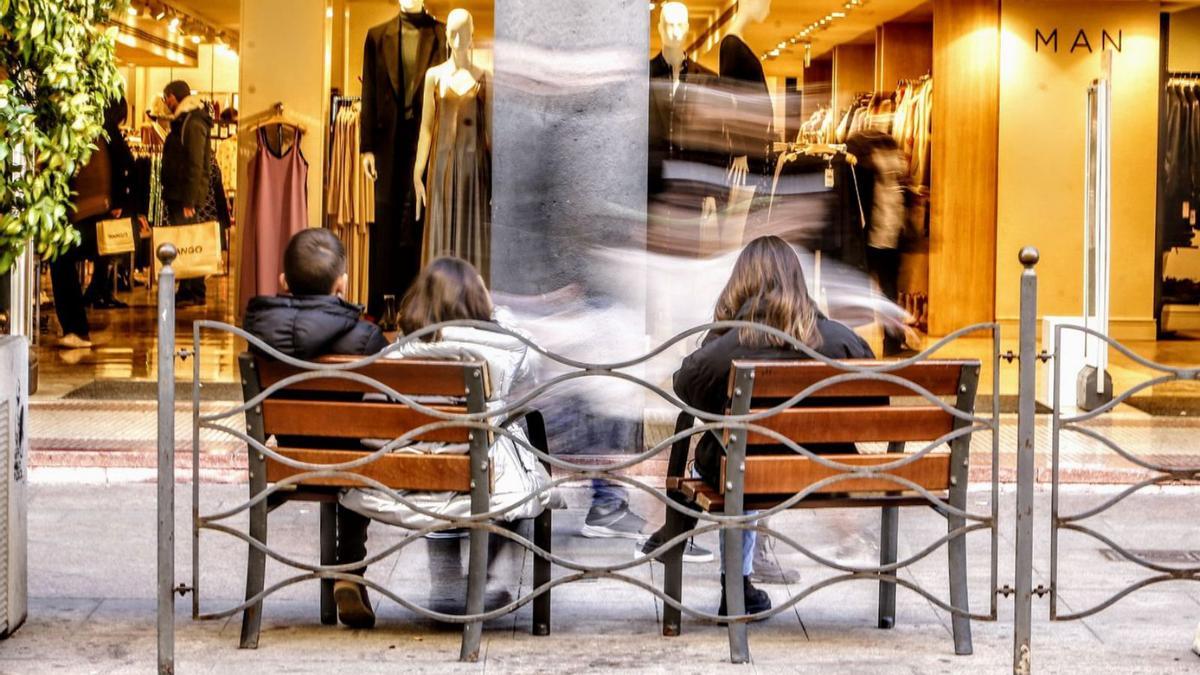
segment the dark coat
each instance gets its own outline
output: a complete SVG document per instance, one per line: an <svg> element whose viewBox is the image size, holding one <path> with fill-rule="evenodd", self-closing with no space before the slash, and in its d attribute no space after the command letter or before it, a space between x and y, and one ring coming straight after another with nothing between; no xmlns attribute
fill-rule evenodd
<svg viewBox="0 0 1200 675"><path fill-rule="evenodd" d="M206 202L210 191L210 174L212 162L212 152L209 137L213 121L203 103L192 96L182 101L170 126L170 130L163 144L161 178L163 199L198 209Z"/></svg>
<svg viewBox="0 0 1200 675"><path fill-rule="evenodd" d="M719 137L719 128L714 127L719 116L713 98L705 94L717 91L717 74L686 57L681 65L679 87L672 93L674 86L671 67L661 52L649 64L650 87L649 98L649 160L648 191L652 195L664 190L664 163L668 160L691 161L726 168L724 164L728 149ZM707 128L706 122L713 122L714 128ZM698 199L696 210L700 208Z"/></svg>
<svg viewBox="0 0 1200 675"><path fill-rule="evenodd" d="M377 325L361 319L362 308L334 296L257 296L249 301L243 321L244 329L286 355L305 360L309 360L328 355L347 355L362 356L378 353L389 344Z"/></svg>
<svg viewBox="0 0 1200 675"><path fill-rule="evenodd" d="M377 173L376 188L376 203L391 204L398 208L413 189L413 166L423 107L423 86L427 69L446 60L445 24L426 13L408 15L403 13L388 22L370 29L366 38L363 61L360 153L374 153ZM418 28L420 37L415 64L409 69L420 81L413 97L411 119L405 115L405 69L401 63L402 20Z"/></svg>
<svg viewBox="0 0 1200 675"><path fill-rule="evenodd" d="M736 100L736 108L728 124L727 131L730 141L730 159L746 155L751 173L766 175L770 170L769 161L770 147L774 138L773 130L774 112L770 91L760 59L741 37L736 35L726 35L720 43L719 60L719 75L722 83Z"/></svg>
<svg viewBox="0 0 1200 675"><path fill-rule="evenodd" d="M722 415L729 404L728 391L729 374L733 360L808 359L807 355L787 347L769 347L753 348L742 346L738 339L739 330L731 330L722 334L708 333L701 347L686 358L674 376L674 392L686 403L706 412ZM832 359L851 359L874 358L873 351L865 341L844 324L820 316L816 326L824 342L817 352ZM710 431L701 438L696 451L696 469L704 480L715 486L719 479L720 461L724 451L719 438ZM854 452L853 446L804 446L815 452ZM756 447L751 450L758 453L791 453L789 448Z"/></svg>

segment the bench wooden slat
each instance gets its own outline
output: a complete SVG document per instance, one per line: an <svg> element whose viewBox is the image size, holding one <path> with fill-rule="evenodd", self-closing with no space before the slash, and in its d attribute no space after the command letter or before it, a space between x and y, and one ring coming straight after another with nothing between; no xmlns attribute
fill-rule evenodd
<svg viewBox="0 0 1200 675"><path fill-rule="evenodd" d="M791 408L754 422L754 424L773 430L801 445L827 443L929 441L939 438L952 431L955 417L937 406L870 406L857 407ZM751 433L747 441L749 445L778 445L780 441L759 433Z"/></svg>
<svg viewBox="0 0 1200 675"><path fill-rule="evenodd" d="M439 420L401 404L354 401L319 401L284 399L268 399L262 404L265 435L318 437L327 438L375 438L391 440L419 427ZM420 436L418 440L455 443L467 442L470 429L463 427L451 427L429 432ZM438 410L465 415L465 407L435 406Z"/></svg>
<svg viewBox="0 0 1200 675"><path fill-rule="evenodd" d="M477 367L481 367L486 387L487 369L483 363L440 360L394 359L384 359L353 371L358 374L369 377L407 396L452 396L461 397L465 395L465 383L470 370ZM305 381L287 388L291 391L354 392L378 392L375 388L345 379L324 377ZM259 357L255 360L261 388L265 389L286 377L302 372L302 370L274 360ZM318 359L318 363L336 364L353 362L360 359L355 357L341 356L331 356ZM489 395L489 390L485 388L485 397Z"/></svg>
<svg viewBox="0 0 1200 675"><path fill-rule="evenodd" d="M393 489L466 492L470 491L470 456L457 454L436 455L426 454L388 454L367 464L348 471L374 479ZM293 460L316 464L339 464L366 456L369 452L335 450L279 448L278 453ZM268 457L266 461L267 482L276 482L307 471L285 465ZM345 487L364 487L362 483L335 477L304 479L303 485Z"/></svg>
<svg viewBox="0 0 1200 675"><path fill-rule="evenodd" d="M860 508L890 506L928 506L929 502L921 496L907 493L903 495L844 496L816 494L802 500L793 508L802 509L846 508ZM699 479L687 479L680 482L680 491L697 506L706 511L721 512L724 508L724 496ZM771 508L788 499L791 495L748 495L745 499L745 510L762 510Z"/></svg>
<svg viewBox="0 0 1200 675"><path fill-rule="evenodd" d="M794 494L822 480L843 473L805 457L794 455L762 455L746 457L745 483L744 494ZM930 453L917 460L887 473L909 480L930 491L946 490L949 486L950 455L946 453ZM816 493L894 491L904 489L896 483L882 478L856 478L844 480L821 488ZM882 455L841 454L823 456L829 460L853 466L870 467L894 462L904 457L898 454ZM721 484L726 484L726 460L722 459Z"/></svg>
<svg viewBox="0 0 1200 675"><path fill-rule="evenodd" d="M734 361L734 367L751 367L755 368L754 393L756 398L789 398L809 387L831 377L846 374L847 371L824 364L810 361L766 361ZM911 381L938 396L951 396L957 393L961 369L965 367L979 368L979 361L959 361L939 360L914 364L889 374ZM860 379L825 387L812 394L812 398L891 396L915 396L912 390L896 384L876 380ZM879 365L884 362L872 360L853 360L845 362L858 365ZM732 377L729 387L732 393Z"/></svg>

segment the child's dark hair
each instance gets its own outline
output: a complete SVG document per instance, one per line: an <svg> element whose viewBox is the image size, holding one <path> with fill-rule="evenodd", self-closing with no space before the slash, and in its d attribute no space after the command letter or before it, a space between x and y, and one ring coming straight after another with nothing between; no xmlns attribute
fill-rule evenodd
<svg viewBox="0 0 1200 675"><path fill-rule="evenodd" d="M346 254L343 244L331 231L321 228L310 228L295 234L289 242L284 255L284 274L290 293L295 296L320 295L332 294L338 278L346 272Z"/></svg>

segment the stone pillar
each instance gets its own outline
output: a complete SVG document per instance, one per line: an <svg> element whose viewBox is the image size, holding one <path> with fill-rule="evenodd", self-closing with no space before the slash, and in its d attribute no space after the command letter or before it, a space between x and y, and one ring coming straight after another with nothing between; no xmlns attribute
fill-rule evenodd
<svg viewBox="0 0 1200 675"><path fill-rule="evenodd" d="M508 293L541 293L572 283L580 284L592 295L609 293L593 254L596 247L644 247L646 196L649 16L645 0L496 0L495 88L493 138L493 288ZM630 283L643 284L643 279L629 279Z"/></svg>
<svg viewBox="0 0 1200 675"><path fill-rule="evenodd" d="M241 4L241 57L239 115L245 120L265 111L277 102L282 102L289 114L303 121L309 129L300 147L308 163L308 206L310 227L322 226L323 177L330 75L330 63L327 57L332 36L331 0L257 0ZM238 187L239 222L245 222L242 217L247 191L245 163L255 147L256 141L253 134L243 134L239 149L240 161Z"/></svg>

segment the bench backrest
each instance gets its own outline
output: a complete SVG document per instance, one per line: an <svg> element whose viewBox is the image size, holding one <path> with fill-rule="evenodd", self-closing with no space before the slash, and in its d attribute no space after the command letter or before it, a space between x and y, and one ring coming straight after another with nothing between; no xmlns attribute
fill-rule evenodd
<svg viewBox="0 0 1200 675"><path fill-rule="evenodd" d="M363 394L379 392L369 384L330 375L296 382L276 392L246 414L251 436L262 442L273 435L280 439L279 453L291 459L318 464L341 463L371 454L356 443L361 439L392 440L439 419L400 402L363 400ZM350 372L370 378L408 397L444 397L456 400L429 406L445 412L459 414L484 412L489 393L488 370L484 362L394 359L384 359ZM466 454L389 454L348 472L368 476L394 489L470 491L470 457ZM306 371L260 355L245 353L240 358L245 401L286 378ZM487 434L475 434L467 427L448 427L422 433L416 440L464 444ZM304 472L268 457L263 459L268 483ZM330 486L362 486L353 480L338 478L308 478L303 483ZM336 356L317 360L323 364L343 364L357 360L352 357Z"/></svg>
<svg viewBox="0 0 1200 675"><path fill-rule="evenodd" d="M968 423L922 397L913 405L893 405L888 397L918 397L917 393L901 384L874 379L854 379L819 388L799 405L753 422L802 446L837 443L888 442L890 452L902 452L904 442L931 442ZM770 408L829 378L847 374L845 370L815 361L735 361L731 368L729 388L729 414L741 414ZM926 360L887 373L916 385L939 397L952 397L952 407L972 416L980 369L979 360ZM838 472L798 454L746 456L745 494L791 494ZM956 458L965 466L969 434L952 443L952 454L932 453L892 472L932 491L948 488ZM826 492L897 490L897 484L885 479L864 478L838 482L816 491ZM895 456L842 454L830 457L839 463L867 466L897 461ZM778 440L762 433L749 433L745 446L778 445ZM882 366L886 361L850 361L856 365ZM726 487L726 470L723 464L721 486Z"/></svg>

